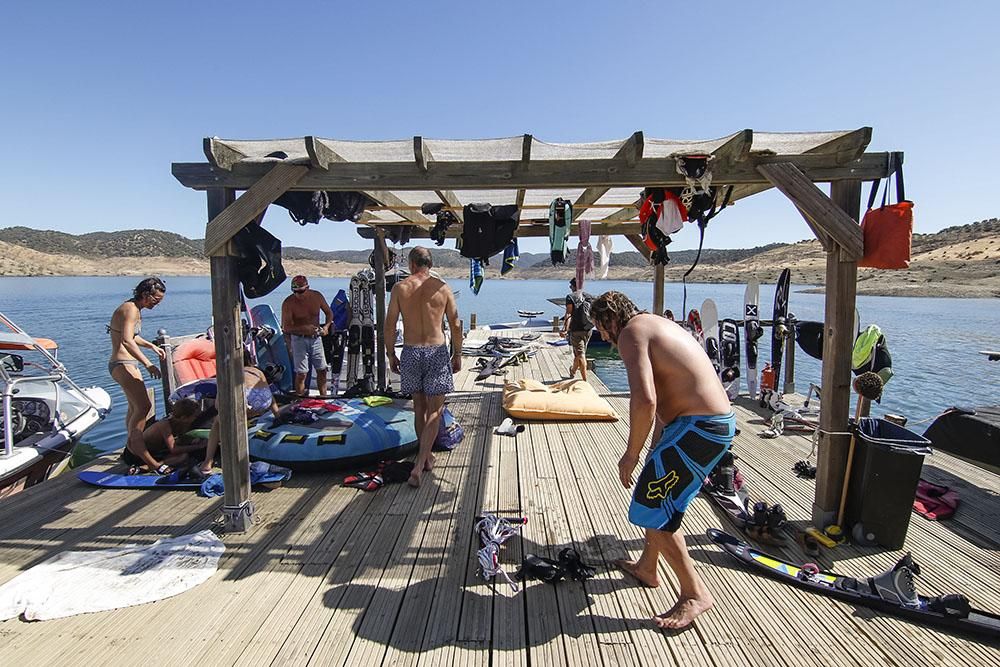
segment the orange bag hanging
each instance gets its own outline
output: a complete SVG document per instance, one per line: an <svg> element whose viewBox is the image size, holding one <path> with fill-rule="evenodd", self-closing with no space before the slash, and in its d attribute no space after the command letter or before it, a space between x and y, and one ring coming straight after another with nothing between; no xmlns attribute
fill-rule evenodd
<svg viewBox="0 0 1000 667"><path fill-rule="evenodd" d="M902 168L902 153L890 153L890 173L886 180L886 187L883 193L881 207L872 210L881 179L874 181L869 198L868 207L861 224L864 244L863 258L858 263L859 267L887 269L907 269L910 261L913 224L913 203L905 199ZM896 177L896 204L888 204L889 181L894 173Z"/></svg>

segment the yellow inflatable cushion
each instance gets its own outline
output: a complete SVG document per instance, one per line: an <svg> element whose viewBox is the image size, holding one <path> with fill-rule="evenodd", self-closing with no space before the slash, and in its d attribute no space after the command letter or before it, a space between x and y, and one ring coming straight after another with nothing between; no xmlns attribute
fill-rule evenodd
<svg viewBox="0 0 1000 667"><path fill-rule="evenodd" d="M529 379L523 379L504 384L503 407L513 417L521 419L549 421L568 420L616 421L618 416L608 401L600 397L592 386L582 380L571 379L548 385Z"/></svg>

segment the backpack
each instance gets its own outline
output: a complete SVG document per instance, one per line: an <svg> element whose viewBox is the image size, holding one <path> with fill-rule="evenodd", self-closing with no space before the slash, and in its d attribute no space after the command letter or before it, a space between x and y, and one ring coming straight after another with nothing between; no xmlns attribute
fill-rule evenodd
<svg viewBox="0 0 1000 667"><path fill-rule="evenodd" d="M595 327L591 315L591 309L593 298L581 293L575 293L570 296L570 300L573 305L573 310L570 322L570 329L574 331L590 331Z"/></svg>
<svg viewBox="0 0 1000 667"><path fill-rule="evenodd" d="M238 232L233 238L239 257L237 261L237 272L246 297L253 299L263 297L271 292L287 278L281 262L281 241L272 235L257 223L250 223Z"/></svg>
<svg viewBox="0 0 1000 667"><path fill-rule="evenodd" d="M884 384L888 382L893 375L891 358L885 338L880 329L877 325L872 324L862 331L856 339L852 354L852 370L855 375L859 375L865 372L874 372L880 376Z"/></svg>

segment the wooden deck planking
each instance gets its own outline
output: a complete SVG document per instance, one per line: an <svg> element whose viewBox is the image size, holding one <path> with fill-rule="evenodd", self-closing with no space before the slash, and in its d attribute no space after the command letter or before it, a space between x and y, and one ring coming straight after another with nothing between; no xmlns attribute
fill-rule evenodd
<svg viewBox="0 0 1000 667"><path fill-rule="evenodd" d="M630 584L610 564L616 558L639 554L642 531L627 522L628 493L617 482L617 464L627 433L627 397L611 394L595 376L591 380L625 418L617 423L532 423L514 439L491 433L502 417L499 376L475 384L472 372L462 371L448 404L467 432L466 441L453 452L439 454L437 468L418 492L396 484L373 494L338 487L339 476L299 474L287 487L254 496L263 522L244 535L225 535L227 550L216 578L178 597L141 607L31 624L15 621L0 623L0 662L21 658L45 665L73 660L119 662L141 654L149 664L343 664L446 665L681 664L708 667L760 665L934 665L997 664L999 649L888 617L752 575L702 536L706 527L719 526L735 531L705 498L695 499L684 521L697 568L717 597L717 606L690 631L674 635L657 630L647 619L673 605L677 581L661 563L661 587L653 591ZM219 504L182 493L104 492L84 488L69 478L50 481L0 505L0 582L63 548L100 548L188 532L210 525ZM1000 609L996 521L998 476L937 453L927 477L957 487L964 498L957 519L946 524L913 517L906 545L929 567L917 583L924 592L948 592L978 583L971 598L986 609ZM502 582L485 583L477 575L475 517L486 509L529 517L522 535L505 543L500 558L512 574L527 551L555 559L561 546L572 546L600 570L595 579L552 586L534 580L516 595ZM736 407L741 431L735 445L748 486L769 502L781 502L793 520L803 522L811 511L813 482L793 477L791 463L808 455L809 440L798 436L759 440L760 419L750 405ZM818 560L843 572L870 573L893 563L897 554L842 546ZM508 369L508 377L561 378L569 364L569 349L543 345L529 363ZM183 652L161 652L163 644L185 646ZM802 560L797 545L782 552Z"/></svg>

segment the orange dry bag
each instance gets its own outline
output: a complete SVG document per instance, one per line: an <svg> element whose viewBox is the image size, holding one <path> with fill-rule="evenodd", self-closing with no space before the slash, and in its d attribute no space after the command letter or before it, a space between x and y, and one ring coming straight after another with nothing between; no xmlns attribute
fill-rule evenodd
<svg viewBox="0 0 1000 667"><path fill-rule="evenodd" d="M761 379L760 384L761 390L775 390L775 374L774 370L770 364L766 363L761 372Z"/></svg>
<svg viewBox="0 0 1000 667"><path fill-rule="evenodd" d="M876 209L872 209L881 179L874 181L869 198L868 209L861 223L864 243L864 251L862 259L858 263L859 267L887 269L905 269L909 267L913 224L913 203L905 199L902 169L902 153L890 153L890 172L883 195L881 206ZM888 204L889 181L894 172L896 176L896 186L897 204Z"/></svg>

